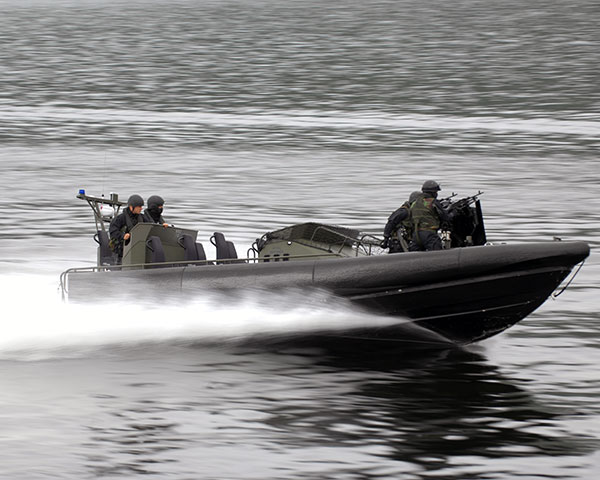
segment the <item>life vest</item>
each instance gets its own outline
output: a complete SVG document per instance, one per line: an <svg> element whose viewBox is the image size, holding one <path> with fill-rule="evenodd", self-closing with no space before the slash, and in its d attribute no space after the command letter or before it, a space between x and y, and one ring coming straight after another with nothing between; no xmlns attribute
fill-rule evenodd
<svg viewBox="0 0 600 480"><path fill-rule="evenodd" d="M434 203L436 199L420 194L410 208L410 215L411 223L415 231L429 230L430 231L437 231L440 227L440 218Z"/></svg>

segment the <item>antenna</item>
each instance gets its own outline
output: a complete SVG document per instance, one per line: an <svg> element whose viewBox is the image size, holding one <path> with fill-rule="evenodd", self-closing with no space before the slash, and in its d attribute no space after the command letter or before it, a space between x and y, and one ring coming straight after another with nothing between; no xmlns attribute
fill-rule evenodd
<svg viewBox="0 0 600 480"><path fill-rule="evenodd" d="M105 150L102 171L101 193L101 198L104 199L104 187L106 171L106 160L107 156ZM102 210L104 206L104 202L100 202L102 203L96 204L99 212L100 216L102 220ZM114 208L112 214L114 215L115 211ZM104 226L102 222L102 227L104 230Z"/></svg>
<svg viewBox="0 0 600 480"><path fill-rule="evenodd" d="M106 159L107 157L106 152L105 150L104 157L102 173L102 181L101 194L103 198L104 196L104 185L105 181L106 165Z"/></svg>

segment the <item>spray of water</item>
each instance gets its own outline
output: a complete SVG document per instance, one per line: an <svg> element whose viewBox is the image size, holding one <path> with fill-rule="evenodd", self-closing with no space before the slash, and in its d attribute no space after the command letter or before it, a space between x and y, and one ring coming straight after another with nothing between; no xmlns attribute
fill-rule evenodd
<svg viewBox="0 0 600 480"><path fill-rule="evenodd" d="M259 292L250 292L235 300L216 294L204 295L200 298L183 302L164 296L154 302L140 301L134 298L96 303L70 303L62 301L55 277L28 275L0 276L0 286L7 294L4 306L6 314L0 324L0 359L38 359L56 356L84 356L92 350L109 346L150 342L187 341L193 342L238 341L244 338L266 335L291 335L317 331L332 331L367 325L380 326L396 324L399 320L366 314L324 294L313 293L310 297L303 292L286 291L274 299L261 296Z"/></svg>

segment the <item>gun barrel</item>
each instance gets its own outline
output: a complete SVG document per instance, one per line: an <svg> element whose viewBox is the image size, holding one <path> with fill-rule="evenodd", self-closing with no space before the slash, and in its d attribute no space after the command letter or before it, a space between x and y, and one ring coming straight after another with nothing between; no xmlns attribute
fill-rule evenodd
<svg viewBox="0 0 600 480"><path fill-rule="evenodd" d="M454 202L449 202L448 208L451 209L457 209L469 206L475 202L476 200L477 202L478 197L484 193L485 192L479 191L477 194L467 197L458 200Z"/></svg>

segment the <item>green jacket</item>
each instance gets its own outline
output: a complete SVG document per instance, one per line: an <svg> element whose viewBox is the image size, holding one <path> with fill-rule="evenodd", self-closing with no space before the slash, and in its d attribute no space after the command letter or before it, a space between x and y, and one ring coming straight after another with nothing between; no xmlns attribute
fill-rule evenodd
<svg viewBox="0 0 600 480"><path fill-rule="evenodd" d="M440 227L441 223L444 219L443 211L439 205L435 198L422 194L411 204L410 210L410 214L415 231L421 231L425 230L432 231L437 231Z"/></svg>

